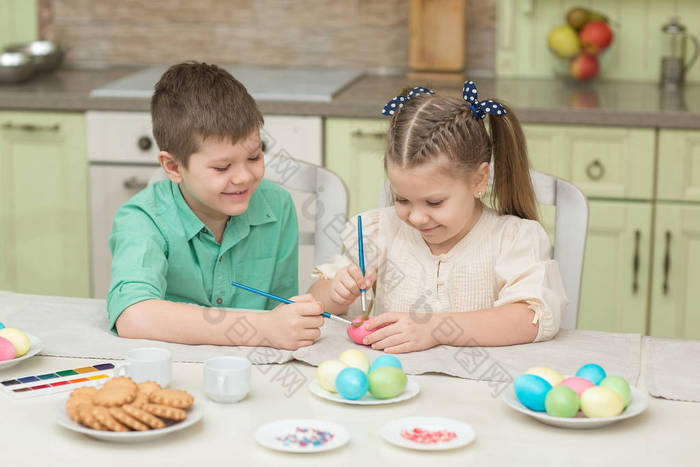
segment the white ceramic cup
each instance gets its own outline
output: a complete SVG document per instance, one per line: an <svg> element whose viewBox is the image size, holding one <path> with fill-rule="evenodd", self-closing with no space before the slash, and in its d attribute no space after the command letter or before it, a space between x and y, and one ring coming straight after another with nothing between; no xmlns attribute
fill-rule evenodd
<svg viewBox="0 0 700 467"><path fill-rule="evenodd" d="M144 347L130 350L124 357L126 362L118 367L114 372L114 376L128 376L137 383L148 381L154 381L164 388L168 386L171 379L172 357L171 352L165 349L156 347Z"/></svg>
<svg viewBox="0 0 700 467"><path fill-rule="evenodd" d="M205 362L204 369L204 392L211 399L218 402L232 403L237 402L246 397L250 390L251 368L251 362L247 359L243 357L231 356L221 356L209 359Z"/></svg>

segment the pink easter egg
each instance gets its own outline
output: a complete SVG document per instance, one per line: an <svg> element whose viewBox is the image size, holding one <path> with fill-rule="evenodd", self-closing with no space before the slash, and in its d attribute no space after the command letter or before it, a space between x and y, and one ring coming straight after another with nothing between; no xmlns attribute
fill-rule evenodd
<svg viewBox="0 0 700 467"><path fill-rule="evenodd" d="M16 356L16 350L13 344L6 338L0 337L0 361L5 361L14 359Z"/></svg>
<svg viewBox="0 0 700 467"><path fill-rule="evenodd" d="M363 338L384 326L371 330L366 329L365 326L367 322L366 322L361 325L356 327L351 325L347 326L347 333L351 340L358 344L363 345ZM353 322L360 322L362 317L359 317L355 319L354 318Z"/></svg>
<svg viewBox="0 0 700 467"><path fill-rule="evenodd" d="M559 385L569 387L575 391L579 397L580 397L583 392L594 385L590 380L583 378L574 376L563 379Z"/></svg>

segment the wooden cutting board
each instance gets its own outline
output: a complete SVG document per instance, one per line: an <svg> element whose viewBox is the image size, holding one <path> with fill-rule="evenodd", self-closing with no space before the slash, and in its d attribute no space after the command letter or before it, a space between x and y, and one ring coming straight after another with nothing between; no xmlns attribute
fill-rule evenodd
<svg viewBox="0 0 700 467"><path fill-rule="evenodd" d="M465 0L411 0L410 18L409 63L414 75L456 75L463 76L465 65L466 41L466 21Z"/></svg>

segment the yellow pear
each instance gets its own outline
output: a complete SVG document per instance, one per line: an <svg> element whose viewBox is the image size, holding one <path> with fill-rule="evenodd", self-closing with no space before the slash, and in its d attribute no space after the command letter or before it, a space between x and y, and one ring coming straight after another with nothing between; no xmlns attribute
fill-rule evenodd
<svg viewBox="0 0 700 467"><path fill-rule="evenodd" d="M576 32L572 27L566 25L556 27L549 32L547 36L547 42L549 47L555 55L561 58L570 58L578 54L581 48L580 40Z"/></svg>

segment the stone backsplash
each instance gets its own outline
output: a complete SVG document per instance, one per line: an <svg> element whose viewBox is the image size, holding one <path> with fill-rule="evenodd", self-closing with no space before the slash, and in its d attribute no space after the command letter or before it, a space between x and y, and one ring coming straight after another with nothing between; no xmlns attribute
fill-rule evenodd
<svg viewBox="0 0 700 467"><path fill-rule="evenodd" d="M189 59L218 63L287 66L349 67L378 71L405 70L408 66L408 25L410 0L147 0L39 0L40 37L58 41L69 47L66 64L79 67L90 66L168 64ZM467 0L467 67L473 74L491 76L494 70L496 0Z"/></svg>

